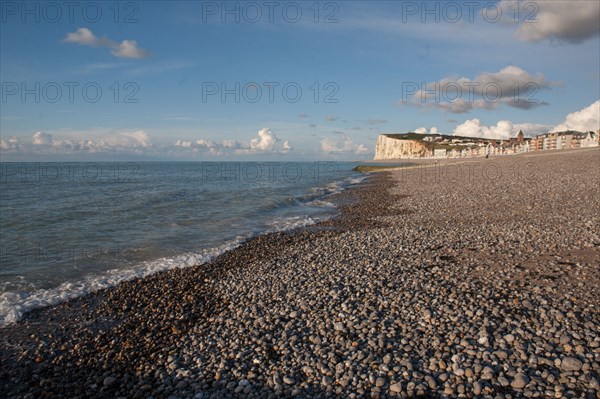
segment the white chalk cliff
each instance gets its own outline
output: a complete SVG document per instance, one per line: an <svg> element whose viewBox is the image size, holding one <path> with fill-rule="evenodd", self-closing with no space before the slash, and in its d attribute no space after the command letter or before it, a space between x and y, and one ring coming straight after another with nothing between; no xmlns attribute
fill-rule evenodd
<svg viewBox="0 0 600 399"><path fill-rule="evenodd" d="M423 142L416 140L408 140L392 138L384 134L380 134L377 140L375 152L375 160L397 159L422 157L428 155L429 151Z"/></svg>

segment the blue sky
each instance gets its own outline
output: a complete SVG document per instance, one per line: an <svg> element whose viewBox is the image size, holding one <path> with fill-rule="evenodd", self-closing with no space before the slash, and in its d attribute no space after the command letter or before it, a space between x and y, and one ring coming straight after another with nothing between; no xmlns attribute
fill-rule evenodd
<svg viewBox="0 0 600 399"><path fill-rule="evenodd" d="M69 2L2 2L0 77L2 82L0 131L2 160L82 160L91 159L206 160L237 159L290 160L334 159L348 160L373 158L375 139L380 132L422 131L504 138L514 135L521 128L528 136L559 128L598 130L600 88L600 3L595 1L406 2L202 2L198 1L82 2L70 9ZM223 98L222 89L230 90Z"/></svg>

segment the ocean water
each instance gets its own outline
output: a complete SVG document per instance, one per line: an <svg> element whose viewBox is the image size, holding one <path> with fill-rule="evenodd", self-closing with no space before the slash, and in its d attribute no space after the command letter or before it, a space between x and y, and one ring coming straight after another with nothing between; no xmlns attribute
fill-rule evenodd
<svg viewBox="0 0 600 399"><path fill-rule="evenodd" d="M328 199L332 195L362 181L365 176L351 170L356 163L316 162L307 163L247 162L67 163L0 163L0 326L17 320L29 309L51 305L104 288L112 286L123 280L144 276L163 270L201 264L252 237L267 232L287 230L312 224L336 215L337 209Z"/></svg>

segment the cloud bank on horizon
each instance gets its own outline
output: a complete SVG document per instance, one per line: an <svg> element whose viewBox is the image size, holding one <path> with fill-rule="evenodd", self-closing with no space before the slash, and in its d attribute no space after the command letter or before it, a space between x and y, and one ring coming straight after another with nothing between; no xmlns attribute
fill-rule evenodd
<svg viewBox="0 0 600 399"><path fill-rule="evenodd" d="M171 145L153 145L150 135L143 131L96 132L96 138L91 138L86 134L73 133L60 136L40 131L35 133L29 141L14 137L0 140L0 148L3 152L36 155L58 155L84 153L89 154L129 154L137 156L159 156L166 154L181 157L192 156L263 155L286 154L293 153L294 149L288 140L281 140L270 128L264 128L257 132L257 136L246 142L242 142L232 139L225 139L218 142L204 138L193 141L178 139ZM468 120L457 126L449 133L453 135L501 139L514 137L522 130L528 137L549 132L557 132L569 130L582 131L597 131L600 127L600 100L583 109L566 115L564 121L554 126L531 123L513 123L508 120L500 120L494 125L486 126L477 118ZM370 154L371 150L362 144L356 143L344 132L337 132L339 137L335 139L328 137L321 138L319 142L321 152L330 155L350 154L359 155ZM413 132L427 134L443 134L437 127L419 127Z"/></svg>
<svg viewBox="0 0 600 399"><path fill-rule="evenodd" d="M294 150L288 140L282 141L268 128L264 128L257 132L258 137L252 138L249 143L245 143L230 139L226 139L219 142L202 138L195 141L177 140L174 145L183 149L190 149L192 153L198 153L202 150L208 150L207 154L219 156L229 154L245 155L252 154L286 154Z"/></svg>
<svg viewBox="0 0 600 399"><path fill-rule="evenodd" d="M193 141L178 139L173 144L165 145L153 144L149 134L143 131L98 131L94 133L94 137L90 139L90 133L74 132L59 135L40 131L33 134L30 140L25 140L15 137L0 140L0 148L7 153L18 153L36 155L70 155L80 153L103 155L118 154L129 154L137 156L159 156L167 154L188 157L197 155L210 156L237 155L262 155L285 154L290 153L293 149L288 140L281 141L269 128L264 128L257 132L257 136L246 142L242 142L231 139L226 139L219 142L204 138Z"/></svg>
<svg viewBox="0 0 600 399"><path fill-rule="evenodd" d="M78 154L82 153L87 154L122 154L141 155L148 152L152 147L151 140L148 134L143 131L102 132L92 139L89 134L83 135L77 134L57 135L40 131L33 134L30 141L26 141L16 137L11 137L7 139L0 139L0 148L7 153L18 153L34 155L61 155Z"/></svg>

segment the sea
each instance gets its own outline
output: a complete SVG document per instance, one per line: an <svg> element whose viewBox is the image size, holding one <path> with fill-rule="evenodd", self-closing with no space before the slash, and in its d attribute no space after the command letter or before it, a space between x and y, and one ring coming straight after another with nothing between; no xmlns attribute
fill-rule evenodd
<svg viewBox="0 0 600 399"><path fill-rule="evenodd" d="M28 310L52 305L115 285L122 281L145 276L165 270L202 264L256 235L307 226L335 216L338 211L330 197L363 181L366 176L351 169L358 163L322 162L67 162L3 163L0 167L0 326L17 321Z"/></svg>

